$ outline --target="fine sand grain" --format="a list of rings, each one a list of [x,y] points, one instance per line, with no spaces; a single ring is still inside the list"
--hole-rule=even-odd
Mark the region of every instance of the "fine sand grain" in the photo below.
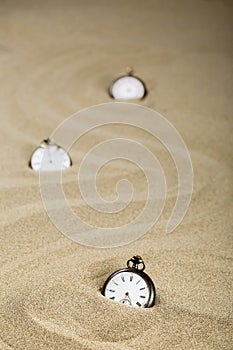
[[[0,71],[1,77],[0,100],[1,126],[0,152],[1,166],[0,210],[1,226],[0,349],[32,350],[37,349],[119,350],[186,349],[232,349],[231,299],[232,255],[232,68],[232,44],[233,40],[232,17],[232,1],[51,1],[0,1]],[[164,115],[180,132],[191,154],[194,170],[194,190],[190,208],[181,225],[170,235],[164,234],[167,221],[175,202],[177,190],[177,178],[175,166],[170,156],[153,137],[132,128],[106,127],[88,134],[70,151],[75,165],[64,174],[64,190],[71,204],[78,193],[76,175],[80,163],[87,150],[95,143],[108,138],[126,136],[144,143],[159,159],[165,172],[168,185],[168,196],[163,214],[156,225],[140,239],[129,245],[112,249],[98,249],[82,246],[70,240],[57,230],[48,218],[41,201],[38,175],[28,168],[28,161],[31,153],[41,140],[48,136],[66,118],[77,111],[96,104],[112,101],[106,92],[110,82],[123,72],[127,65],[134,66],[138,75],[146,82],[150,94],[139,104],[156,110]],[[109,274],[125,265],[126,261],[134,254],[141,254],[147,265],[147,272],[155,282],[158,293],[156,306],[150,309],[131,308],[108,300],[101,295],[100,289]],[[135,202],[119,216],[108,216],[92,211],[83,203],[73,208],[83,219],[104,227],[129,222],[144,206],[146,180],[137,168],[128,162],[119,160],[102,169],[97,185],[102,196],[110,199],[121,176],[127,177],[135,185]]]

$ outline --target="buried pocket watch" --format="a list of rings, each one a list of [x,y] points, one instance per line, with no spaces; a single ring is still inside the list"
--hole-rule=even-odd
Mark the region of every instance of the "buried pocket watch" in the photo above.
[[[33,170],[38,171],[56,171],[63,170],[70,167],[72,164],[71,158],[64,148],[61,147],[51,140],[52,139],[47,138],[41,142],[40,146],[32,153],[29,165]]]
[[[144,272],[145,266],[144,262],[140,256],[134,256],[129,260],[127,262],[127,267],[116,271],[108,277],[102,289],[102,295],[110,299],[121,303],[127,305],[138,307],[143,307],[148,308],[154,306],[155,302],[156,292],[154,284],[150,277]]]
[[[134,72],[132,68],[128,67],[125,75],[118,78],[113,82],[109,89],[109,95],[113,98],[119,100],[138,99],[142,99],[146,96],[147,92],[146,87],[143,81],[139,78],[135,76],[134,77]]]

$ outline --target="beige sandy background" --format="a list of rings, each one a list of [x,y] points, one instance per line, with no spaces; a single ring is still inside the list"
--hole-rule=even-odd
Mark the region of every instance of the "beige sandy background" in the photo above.
[[[232,349],[231,333],[232,219],[232,17],[232,1],[6,1],[0,3],[0,60],[1,170],[1,302],[0,349],[112,349],[116,350],[145,349]],[[32,172],[27,165],[31,151],[66,118],[80,109],[96,104],[111,101],[107,89],[111,80],[123,73],[126,65],[134,66],[138,75],[146,82],[150,93],[140,104],[154,109],[161,113],[178,129],[189,149],[193,163],[195,179],[192,203],[182,224],[170,236],[164,233],[167,221],[175,202],[177,187],[177,177],[174,165],[169,155],[153,138],[137,130],[107,127],[86,136],[70,151],[75,165],[64,174],[66,196],[72,202],[79,194],[75,177],[81,160],[85,153],[95,142],[120,135],[131,137],[147,145],[160,160],[166,175],[169,190],[165,209],[157,225],[139,240],[126,246],[112,249],[95,249],[82,246],[69,240],[52,225],[42,205],[37,174]],[[125,266],[126,260],[136,253],[142,255],[147,265],[147,272],[155,282],[158,292],[157,305],[150,309],[135,309],[112,302],[101,296],[99,290],[110,273]],[[138,169],[130,164],[119,161],[108,166],[98,181],[99,191],[110,200],[117,180],[123,175],[129,178],[135,186],[135,202],[119,216],[100,215],[90,210],[84,203],[73,209],[83,218],[94,224],[106,227],[130,221],[143,207],[145,196],[145,178]]]

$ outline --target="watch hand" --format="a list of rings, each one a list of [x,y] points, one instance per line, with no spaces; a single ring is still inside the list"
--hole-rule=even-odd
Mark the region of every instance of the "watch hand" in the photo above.
[[[125,299],[128,299],[131,304],[131,298],[130,300],[129,293],[127,291],[125,294]]]
[[[52,159],[51,155],[50,148],[48,148],[49,161],[50,165],[52,163]]]

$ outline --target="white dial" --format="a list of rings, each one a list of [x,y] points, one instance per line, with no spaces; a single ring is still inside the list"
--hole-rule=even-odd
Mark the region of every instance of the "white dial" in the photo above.
[[[121,99],[125,100],[130,99],[141,99],[144,97],[145,93],[145,88],[142,82],[137,78],[133,76],[123,76],[115,81],[112,86],[110,91],[113,98],[116,99]]]
[[[71,166],[71,160],[67,152],[62,148],[55,144],[51,144],[47,143],[48,144],[43,144],[42,146],[37,148],[33,153],[31,157],[31,161],[30,164],[33,170],[38,171],[56,171],[63,170]]]
[[[128,305],[139,307],[144,307],[148,302],[150,294],[147,283],[139,274],[128,271],[120,272],[113,276],[108,282],[105,288],[105,296],[110,299]]]

